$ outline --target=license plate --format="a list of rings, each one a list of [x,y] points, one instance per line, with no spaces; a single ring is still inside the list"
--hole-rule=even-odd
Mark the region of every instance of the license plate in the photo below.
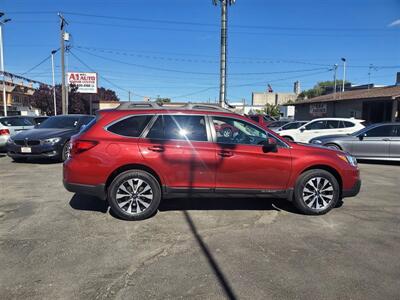
[[[30,147],[21,147],[21,153],[31,153],[32,152]]]

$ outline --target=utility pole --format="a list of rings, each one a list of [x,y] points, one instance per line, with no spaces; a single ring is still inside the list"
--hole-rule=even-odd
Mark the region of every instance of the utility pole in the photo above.
[[[58,50],[54,50],[52,51],[51,52],[52,73],[52,77],[53,93],[54,110],[54,114],[56,117],[57,113],[56,98],[55,78],[54,61],[54,55],[57,51]]]
[[[235,0],[217,0],[213,0],[213,5],[217,5],[218,1],[221,3],[221,38],[220,61],[220,83],[219,104],[222,108],[227,104],[226,99],[226,80],[227,76],[226,74],[227,52],[227,22],[228,4],[232,6],[235,2]]]
[[[61,71],[62,83],[61,87],[62,93],[62,114],[67,114],[67,110],[66,95],[65,72],[65,42],[64,38],[65,32],[65,25],[68,25],[68,23],[60,12],[58,15],[60,19],[60,29],[61,33],[60,39],[61,59]]]
[[[130,103],[131,101],[131,91],[128,91],[128,97]]]
[[[2,29],[4,24],[12,20],[8,18],[7,18],[3,20],[0,19],[0,66],[2,74],[3,88],[3,102],[4,116],[7,116],[7,104],[5,76],[4,56],[3,45],[3,36]],[[0,17],[1,19],[4,15],[4,13],[0,12]]]
[[[334,94],[336,97],[337,82],[337,72],[338,64],[335,64],[333,69],[334,71]]]
[[[345,89],[345,85],[346,71],[346,58],[341,58],[341,59],[343,63],[343,74],[342,87],[342,91],[343,93]]]

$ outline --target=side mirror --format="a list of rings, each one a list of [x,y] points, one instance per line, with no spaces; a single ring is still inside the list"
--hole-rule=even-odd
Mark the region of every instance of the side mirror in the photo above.
[[[366,138],[366,134],[364,132],[362,135],[361,133],[358,137],[361,142],[364,138],[365,136]]]
[[[264,153],[273,152],[277,152],[277,144],[276,140],[272,138],[268,138],[263,144],[262,149]]]
[[[299,130],[302,132],[304,132],[306,130],[305,127],[301,127]]]

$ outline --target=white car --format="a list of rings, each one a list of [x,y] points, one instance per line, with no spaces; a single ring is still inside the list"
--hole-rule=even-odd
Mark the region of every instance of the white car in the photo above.
[[[293,141],[307,143],[312,139],[319,136],[340,135],[350,134],[359,130],[365,127],[362,123],[365,120],[361,120],[352,118],[319,118],[311,121],[296,129],[283,130],[276,132],[289,141]]]
[[[0,117],[0,149],[4,149],[6,145],[6,143],[9,137],[14,135],[21,131],[26,130],[32,129],[34,128],[34,124],[27,118],[23,116],[11,116],[9,117]]]

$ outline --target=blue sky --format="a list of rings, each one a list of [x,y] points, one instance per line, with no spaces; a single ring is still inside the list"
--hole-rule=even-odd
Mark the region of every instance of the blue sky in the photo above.
[[[36,65],[49,55],[51,50],[59,48],[59,29],[57,11],[63,12],[69,23],[67,30],[71,35],[71,52],[68,56],[68,69],[72,71],[97,71],[101,77],[98,84],[115,90],[123,101],[127,99],[128,91],[132,91],[134,100],[141,100],[142,96],[157,97],[171,97],[175,101],[213,101],[218,98],[219,73],[220,17],[220,8],[212,6],[212,0],[126,0],[100,1],[52,0],[34,1],[2,0],[0,8],[13,20],[4,26],[5,62],[7,71],[22,74]],[[368,83],[369,64],[376,66],[371,72],[371,81],[377,84],[394,84],[395,74],[400,68],[400,0],[237,0],[235,5],[229,8],[228,57],[228,100],[235,102],[245,98],[249,103],[252,91],[264,91],[268,83],[277,91],[292,91],[294,80],[300,80],[302,89],[311,88],[316,81],[331,80],[334,74],[329,69],[343,57],[348,60],[347,79],[356,84]],[[24,76],[51,84],[51,64],[48,60]],[[57,79],[60,83],[59,54],[56,58]],[[338,79],[342,78],[342,70],[339,66]]]

